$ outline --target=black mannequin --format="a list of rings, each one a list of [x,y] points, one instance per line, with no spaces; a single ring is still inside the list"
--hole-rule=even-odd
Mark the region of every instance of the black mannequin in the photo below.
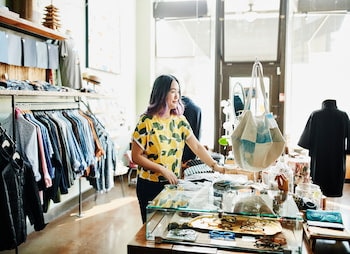
[[[311,157],[310,170],[313,183],[319,185],[324,195],[330,197],[341,197],[343,192],[343,188],[345,176],[346,154],[350,152],[350,136],[349,119],[347,113],[338,109],[335,100],[325,100],[322,104],[322,108],[311,113],[304,130],[297,145],[309,150],[309,156]]]

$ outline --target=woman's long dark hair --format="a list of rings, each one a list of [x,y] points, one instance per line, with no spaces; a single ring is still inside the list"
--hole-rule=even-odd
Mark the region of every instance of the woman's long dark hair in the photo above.
[[[167,111],[168,107],[166,100],[167,95],[170,90],[171,84],[174,79],[180,86],[180,85],[176,77],[175,77],[171,75],[162,75],[158,77],[157,77],[155,81],[154,82],[149,102],[149,105],[146,112],[147,115],[152,115],[152,116],[157,114],[162,115]],[[177,115],[182,115],[184,111],[184,106],[181,99],[181,90],[180,88],[179,95],[179,102],[177,108],[173,109],[172,108],[170,114]]]

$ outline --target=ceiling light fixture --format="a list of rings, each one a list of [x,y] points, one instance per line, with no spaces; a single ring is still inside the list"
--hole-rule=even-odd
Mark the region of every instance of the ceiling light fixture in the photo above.
[[[254,11],[253,10],[253,3],[249,3],[249,11],[245,13],[244,14],[244,19],[249,22],[253,22],[257,19],[258,13]]]

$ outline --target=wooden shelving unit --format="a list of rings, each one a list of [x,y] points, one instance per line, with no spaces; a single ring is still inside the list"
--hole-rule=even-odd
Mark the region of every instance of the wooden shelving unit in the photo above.
[[[31,36],[38,38],[41,40],[64,40],[66,37],[58,31],[51,29],[40,24],[37,24],[22,18],[16,13],[0,8],[0,28],[5,28],[12,31],[17,32],[24,35]],[[0,63],[0,75],[7,73],[10,79],[27,80],[46,80],[46,70],[39,68],[31,68],[23,66],[17,66]]]
[[[17,17],[14,15],[9,11],[4,10],[0,9],[0,23],[2,27],[4,27],[8,28],[12,30],[42,38],[49,39],[61,40],[66,39],[64,35],[52,29],[46,27],[42,25],[39,25],[27,20]]]

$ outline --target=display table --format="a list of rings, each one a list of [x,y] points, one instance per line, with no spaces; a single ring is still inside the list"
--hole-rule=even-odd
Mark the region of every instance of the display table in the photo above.
[[[153,241],[148,241],[145,237],[146,231],[146,227],[144,224],[134,237],[129,243],[127,247],[127,254],[151,254],[170,253],[174,254],[187,253],[192,253],[215,254],[220,254],[249,253],[251,252],[236,252],[221,250],[217,248],[200,246],[179,244],[167,243],[157,243]]]
[[[237,176],[223,176],[219,176],[211,182],[194,182],[183,181],[177,185],[167,185],[163,190],[147,207],[147,222],[128,245],[128,253],[243,253],[254,253],[258,252],[271,253],[300,253],[303,233],[302,219],[293,197],[286,192],[274,191],[264,191],[257,189],[255,183],[244,185],[238,185],[232,181],[237,180]]]

